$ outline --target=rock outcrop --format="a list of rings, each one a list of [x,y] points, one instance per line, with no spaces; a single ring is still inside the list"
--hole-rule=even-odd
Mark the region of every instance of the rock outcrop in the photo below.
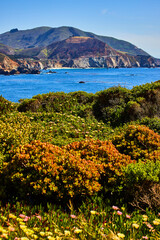
[[[4,54],[0,53],[0,74],[7,75],[11,75],[23,73],[28,74],[38,74],[40,73],[39,69],[43,68],[43,64],[42,66],[41,62],[29,61],[28,62],[24,60],[14,61],[10,58]]]

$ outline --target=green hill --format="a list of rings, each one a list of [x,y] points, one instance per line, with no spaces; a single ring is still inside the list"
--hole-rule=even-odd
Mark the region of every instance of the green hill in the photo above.
[[[63,26],[63,27],[54,28],[48,27],[40,27],[32,29],[27,30],[23,30],[13,29],[8,32],[1,34],[0,35],[0,43],[4,44],[17,49],[33,48],[38,47],[44,47],[49,45],[55,42],[64,40],[70,37],[74,36],[91,37],[102,41],[110,46],[116,50],[120,51],[125,52],[131,55],[145,55],[149,56],[149,54],[132,44],[126,41],[120,40],[112,37],[104,36],[100,36],[90,32],[86,32],[76,28]]]

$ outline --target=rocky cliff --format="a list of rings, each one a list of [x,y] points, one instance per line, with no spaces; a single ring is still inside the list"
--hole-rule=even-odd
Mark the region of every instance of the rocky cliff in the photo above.
[[[155,67],[156,65],[153,57],[147,56],[133,56],[117,51],[111,47],[107,44],[99,40],[93,38],[87,37],[70,37],[69,39],[54,43],[45,48],[44,47],[36,57],[43,60],[47,58],[52,61],[53,67],[58,65],[62,67],[82,68],[97,67],[103,68],[104,67],[112,68],[123,67]],[[51,64],[51,61],[48,63]]]

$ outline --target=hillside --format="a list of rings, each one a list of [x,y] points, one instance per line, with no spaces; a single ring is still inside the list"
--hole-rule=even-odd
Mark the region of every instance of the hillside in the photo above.
[[[148,56],[149,54],[144,51],[143,50],[138,48],[134,45],[126,41],[116,39],[116,38],[104,36],[100,36],[93,33],[83,31],[79,29],[71,27],[60,27],[56,28],[46,27],[40,27],[36,28],[27,30],[23,30],[13,29],[8,32],[1,34],[0,35],[0,43],[4,44],[17,49],[31,48],[40,47],[45,47],[55,42],[61,41],[74,36],[91,37],[99,40],[107,44],[113,48],[119,51],[125,52],[131,55],[143,55]]]
[[[68,39],[54,43],[42,49],[36,57],[39,59],[48,59],[52,60],[57,64],[62,67],[82,68],[95,67],[109,67],[113,68],[118,67],[144,67],[155,66],[154,59],[148,56],[133,56],[117,51],[111,47],[107,44],[97,39],[89,37],[70,37]],[[28,51],[31,52],[31,49]],[[23,50],[23,52],[25,51],[27,50]],[[35,50],[37,49],[32,49]]]

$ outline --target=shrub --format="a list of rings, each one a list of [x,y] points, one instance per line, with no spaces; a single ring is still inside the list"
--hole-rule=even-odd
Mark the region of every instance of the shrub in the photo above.
[[[17,148],[11,152],[12,156],[12,161],[4,168],[3,173],[6,182],[6,186],[13,192],[12,188],[20,196],[25,198],[27,194],[34,195],[41,195],[50,196],[55,195],[62,198],[69,197],[74,197],[78,195],[92,195],[101,189],[101,186],[98,181],[100,177],[100,173],[103,172],[103,165],[95,163],[89,160],[83,159],[77,154],[73,155],[65,150],[57,146],[47,143],[43,143],[39,141],[34,141],[29,144],[22,145]]]
[[[144,118],[140,121],[139,120],[139,124],[146,125],[147,126],[152,130],[160,134],[160,118],[157,117],[153,118],[146,117]]]
[[[1,96],[0,97],[0,113],[2,114],[6,114],[4,113],[10,112],[16,109],[16,104],[13,103],[7,100]]]
[[[75,115],[75,114],[79,115],[79,111],[82,117],[87,115],[92,114],[92,103],[94,100],[94,96],[95,95],[80,91],[75,92],[71,93],[57,92],[53,93],[51,92],[47,94],[44,94],[35,96],[31,99],[20,100],[20,104],[18,108],[19,112],[25,112],[29,111],[34,112],[58,112],[62,113],[71,112]],[[83,110],[84,108],[84,112],[83,114]]]
[[[130,157],[123,154],[120,154],[113,144],[109,141],[103,141],[90,139],[79,142],[74,142],[64,147],[67,150],[74,155],[77,151],[81,159],[84,159],[88,161],[92,161],[95,164],[103,164],[105,172],[102,174],[101,183],[104,188],[108,191],[109,190],[114,191],[116,190],[116,186],[119,184],[118,179],[122,174],[122,167],[123,167],[132,162],[133,162]]]
[[[114,125],[121,123],[119,122],[125,120],[123,119],[124,115],[123,114],[125,107],[126,103],[128,102],[131,97],[130,95],[130,91],[125,88],[119,87],[113,87],[106,90],[101,91],[96,93],[96,99],[94,104],[93,107],[94,114],[97,119],[100,119],[107,123],[109,121]]]
[[[160,179],[160,157],[159,160],[154,161],[150,160],[146,161],[145,163],[141,161],[135,164],[129,164],[124,170],[124,181],[126,185],[126,190],[125,188],[126,195],[129,200],[129,197],[132,204],[132,205],[141,209],[145,209],[146,207],[153,208],[157,210],[160,209],[160,183],[159,185]]]
[[[126,127],[125,127],[121,133],[112,139],[113,143],[120,152],[127,155],[130,155],[132,159],[138,160],[139,159],[145,159],[148,155],[150,153],[155,150],[158,150],[160,146],[160,135],[151,130],[147,127],[142,125],[130,125]]]

